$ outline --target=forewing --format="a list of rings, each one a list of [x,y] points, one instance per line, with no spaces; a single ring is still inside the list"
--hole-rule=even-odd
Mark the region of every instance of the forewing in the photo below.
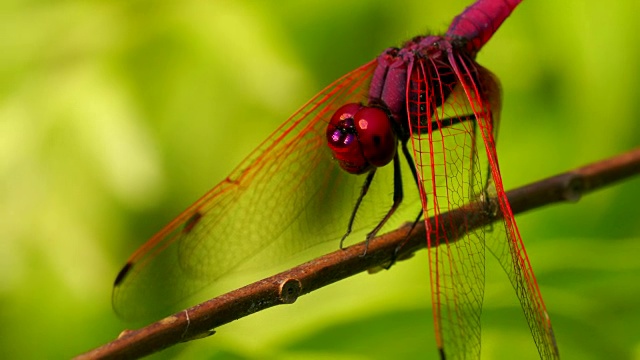
[[[437,345],[447,358],[478,358],[480,354],[480,319],[484,290],[485,251],[484,238],[484,229],[455,225],[439,215],[474,203],[482,194],[483,180],[476,144],[477,120],[473,117],[465,121],[465,116],[472,114],[469,102],[460,86],[456,86],[458,74],[445,61],[429,58],[421,58],[412,64],[408,109],[411,124],[414,155],[420,179],[421,196],[425,219],[436,216],[435,226],[429,228],[427,237],[429,255],[433,310]],[[480,214],[480,209],[475,209],[470,214]],[[447,99],[443,105],[438,99]]]
[[[348,219],[364,179],[347,173],[338,167],[326,143],[325,131],[330,117],[337,108],[349,102],[366,102],[369,83],[376,63],[372,61],[338,80],[321,92],[291,117],[234,170],[228,177],[190,207],[134,253],[116,280],[112,299],[115,310],[124,318],[135,319],[158,313],[231,272],[246,268],[268,266],[279,260],[324,241],[340,238],[346,231]],[[380,217],[365,213],[373,209],[359,211],[356,229],[371,229]]]
[[[512,285],[515,289],[541,358],[552,359],[559,357],[551,323],[514,217],[504,189],[499,168],[496,146],[497,127],[499,116],[501,96],[499,82],[489,71],[474,63],[465,63],[460,56],[453,54],[450,61],[456,65],[458,74],[475,74],[471,76],[460,76],[466,96],[471,100],[471,105],[478,121],[479,129],[483,142],[489,168],[487,173],[490,177],[487,186],[487,195],[491,196],[491,201],[497,201],[497,209],[502,215],[504,226],[496,225],[487,237],[487,245],[491,253],[496,257],[508,276]],[[489,113],[493,116],[483,116]],[[478,96],[473,94],[483,94]]]

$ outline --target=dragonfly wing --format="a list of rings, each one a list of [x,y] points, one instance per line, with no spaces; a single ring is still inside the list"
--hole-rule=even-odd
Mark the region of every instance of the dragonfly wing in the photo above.
[[[233,171],[228,177],[190,207],[134,253],[116,279],[112,299],[115,310],[124,318],[133,319],[155,315],[226,275],[247,267],[262,268],[321,242],[340,238],[346,230],[348,219],[364,179],[347,173],[338,167],[326,143],[326,126],[335,109],[346,103],[368,101],[366,92],[377,62],[372,61],[339,79],[316,96],[290,118]],[[366,206],[359,211],[355,229],[371,229],[379,219],[379,211]],[[380,194],[388,195],[389,191],[379,191]]]
[[[504,189],[498,162],[496,143],[501,101],[501,93],[498,79],[486,69],[474,63],[467,63],[462,56],[452,53],[450,60],[459,76],[460,81],[478,122],[478,130],[484,145],[484,151],[478,150],[485,155],[488,165],[487,174],[488,178],[485,186],[486,200],[496,202],[498,206],[491,206],[502,215],[503,224],[490,227],[486,234],[486,243],[489,250],[497,259],[508,276],[512,285],[515,289],[541,358],[548,359],[558,358],[558,351],[550,321],[520,234]],[[461,74],[474,74],[467,76]]]
[[[495,146],[500,112],[500,86],[494,76],[465,55],[452,50],[448,57],[449,68],[442,64],[429,64],[430,59],[417,61],[412,71],[412,81],[423,84],[424,96],[416,94],[409,99],[425,99],[423,107],[412,107],[412,137],[416,166],[419,170],[421,190],[425,218],[463,207],[470,210],[465,225],[457,227],[440,218],[429,230],[428,237],[434,319],[438,346],[446,358],[478,358],[480,354],[480,318],[484,293],[485,242],[507,273],[520,301],[540,354],[545,358],[555,358],[558,354],[550,322],[503,187]],[[498,210],[503,216],[504,225],[476,228],[474,217]],[[475,120],[454,122],[452,126],[440,125],[472,113]],[[428,99],[447,98],[446,102],[437,108]],[[456,84],[445,84],[441,79],[452,79],[448,71],[455,73]]]
[[[481,195],[483,181],[476,144],[476,120],[457,121],[452,125],[445,125],[452,119],[461,119],[472,113],[465,95],[456,82],[446,83],[441,79],[451,79],[455,69],[442,63],[434,64],[432,59],[419,59],[412,65],[411,84],[419,84],[411,88],[408,101],[419,101],[418,106],[409,106],[410,120],[412,124],[412,143],[416,165],[419,173],[421,196],[425,219],[436,216],[435,225],[429,227],[427,239],[428,244],[433,308],[437,344],[444,358],[478,358],[480,354],[480,317],[484,292],[485,262],[484,229],[460,227],[438,216],[471,203]],[[434,103],[434,99],[446,99],[446,102],[440,106]],[[479,214],[481,209],[476,209],[469,214]]]

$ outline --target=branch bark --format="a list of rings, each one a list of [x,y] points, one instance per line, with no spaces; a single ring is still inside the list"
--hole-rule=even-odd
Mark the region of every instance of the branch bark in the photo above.
[[[401,228],[373,239],[369,244],[364,258],[365,244],[361,243],[323,256],[283,272],[222,295],[168,317],[138,330],[124,330],[116,340],[79,356],[75,359],[125,359],[142,357],[179,343],[212,335],[217,327],[273,306],[293,303],[300,296],[361,272],[387,266],[399,245],[403,245],[396,257],[400,259],[410,257],[415,251],[427,247],[425,222],[420,222],[408,236],[409,227]],[[629,152],[515,189],[507,193],[514,214],[519,214],[532,209],[563,201],[576,202],[584,195],[623,179],[640,174],[640,148]],[[499,219],[501,214],[476,213],[471,218],[466,207],[440,215],[450,222],[466,225],[468,229],[485,226]],[[429,218],[429,222],[433,225],[434,218]]]

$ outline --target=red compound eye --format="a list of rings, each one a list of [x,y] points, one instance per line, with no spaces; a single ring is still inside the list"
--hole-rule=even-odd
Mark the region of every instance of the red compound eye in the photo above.
[[[389,163],[395,155],[397,147],[397,138],[391,126],[391,121],[385,112],[379,108],[363,106],[359,104],[352,103],[343,106],[336,111],[332,117],[326,133],[328,144],[342,168],[350,173],[361,174],[375,167],[383,166]]]
[[[365,157],[373,166],[380,167],[389,163],[395,155],[397,147],[397,139],[394,131],[391,126],[391,122],[386,113],[382,109],[371,107],[364,107],[356,113],[354,120],[358,133],[359,142]]]

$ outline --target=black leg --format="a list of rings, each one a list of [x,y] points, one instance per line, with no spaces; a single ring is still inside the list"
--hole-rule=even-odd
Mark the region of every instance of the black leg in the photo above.
[[[493,183],[493,176],[491,170],[491,163],[487,163],[486,175],[487,173],[486,180],[484,186],[482,190],[482,196],[475,196],[481,199],[485,212],[490,216],[495,216],[498,206],[491,198],[489,189]],[[477,121],[473,121],[472,125],[473,127],[473,133],[475,134],[477,130]],[[474,174],[472,170],[469,174],[470,178],[469,180],[469,184],[473,184],[473,178]],[[476,157],[475,156],[471,158],[472,163],[471,165],[471,169],[475,168]],[[476,147],[477,138],[475,135],[473,138],[472,148],[475,149]],[[488,227],[490,233],[493,228],[493,222]]]
[[[409,166],[412,173],[412,175],[417,186],[419,193],[420,191],[420,184],[416,169],[414,160],[409,151],[407,146],[408,140],[404,141],[402,141],[401,145],[403,153],[404,156]]]
[[[351,233],[356,214],[358,210],[365,195],[366,195],[374,177],[376,170],[375,168],[369,172],[361,189],[361,192],[357,200],[353,210],[348,224],[346,233],[343,236],[340,242],[340,249],[344,249],[343,243],[347,236]]]
[[[386,270],[390,269],[395,263],[399,259],[398,255],[401,249],[405,246],[409,239],[409,236],[414,229],[421,220],[423,213],[422,208],[415,220],[411,224],[411,225],[403,242],[395,248],[391,259],[389,263],[383,267]],[[410,255],[402,259],[410,258],[414,254],[408,254]]]
[[[389,219],[399,206],[403,199],[403,188],[401,172],[399,157],[397,152],[394,157],[393,163],[394,167],[394,189],[393,202],[392,206],[384,217],[374,229],[367,235],[366,241],[367,247],[369,241],[373,238]],[[365,249],[365,255],[366,253],[366,247]]]
[[[432,131],[433,131],[449,127],[463,122],[470,121],[476,122],[476,116],[472,114],[453,118],[447,118],[439,120],[432,121],[431,126]],[[429,130],[427,126],[424,125],[419,128],[417,126],[413,126],[413,132],[420,134],[425,133]]]
[[[407,146],[408,140],[407,141],[403,141],[401,145],[403,153],[412,173],[415,182],[419,193],[421,192],[421,185],[418,177],[417,172],[415,165],[414,160],[409,151]],[[421,208],[415,220],[407,232],[407,236],[405,240],[394,250],[394,253],[390,263],[386,269],[390,268],[394,264],[397,259],[397,255],[402,248],[406,243],[408,241],[408,237],[420,220],[422,218],[423,212],[422,208]]]

